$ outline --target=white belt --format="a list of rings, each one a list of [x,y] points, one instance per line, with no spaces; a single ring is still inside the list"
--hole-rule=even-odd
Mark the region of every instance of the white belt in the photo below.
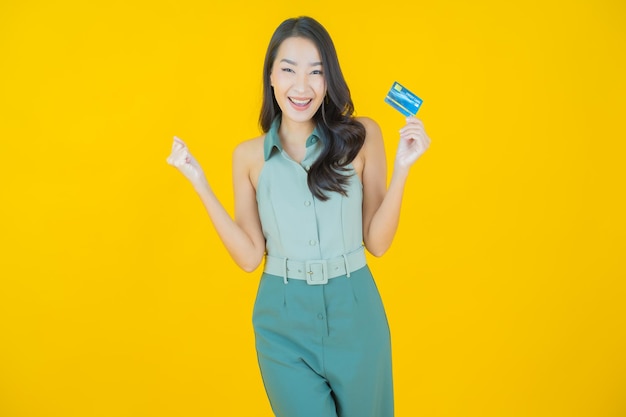
[[[283,277],[285,284],[291,279],[304,280],[310,285],[317,285],[326,284],[328,280],[336,277],[345,275],[349,277],[351,272],[358,270],[366,265],[366,259],[363,246],[356,250],[333,259],[299,261],[281,257],[266,255],[265,260],[264,273]]]

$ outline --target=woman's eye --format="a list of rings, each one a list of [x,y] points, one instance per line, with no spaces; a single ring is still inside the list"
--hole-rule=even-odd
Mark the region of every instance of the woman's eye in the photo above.
[[[285,72],[294,72],[293,69],[289,68],[282,68],[282,71]]]
[[[323,74],[322,70],[315,70],[311,72],[313,73],[311,74],[316,75],[323,75]]]

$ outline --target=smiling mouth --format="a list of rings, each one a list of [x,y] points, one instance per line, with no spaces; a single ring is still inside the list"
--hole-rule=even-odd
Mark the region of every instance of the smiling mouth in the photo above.
[[[307,99],[301,100],[303,99],[297,99],[289,97],[290,98],[288,98],[291,103],[298,107],[305,107],[312,102],[312,99]]]

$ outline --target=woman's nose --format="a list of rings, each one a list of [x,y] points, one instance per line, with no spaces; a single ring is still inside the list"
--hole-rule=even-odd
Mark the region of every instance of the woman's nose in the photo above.
[[[296,91],[301,92],[305,92],[308,84],[308,80],[306,74],[298,74],[296,77],[295,83],[294,87]]]

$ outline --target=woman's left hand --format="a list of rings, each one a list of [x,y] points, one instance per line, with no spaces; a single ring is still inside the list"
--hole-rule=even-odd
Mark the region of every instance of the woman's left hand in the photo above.
[[[428,148],[430,144],[430,139],[426,133],[422,121],[414,117],[408,117],[406,125],[400,130],[400,139],[395,159],[395,166],[398,168],[407,169],[411,167]]]

